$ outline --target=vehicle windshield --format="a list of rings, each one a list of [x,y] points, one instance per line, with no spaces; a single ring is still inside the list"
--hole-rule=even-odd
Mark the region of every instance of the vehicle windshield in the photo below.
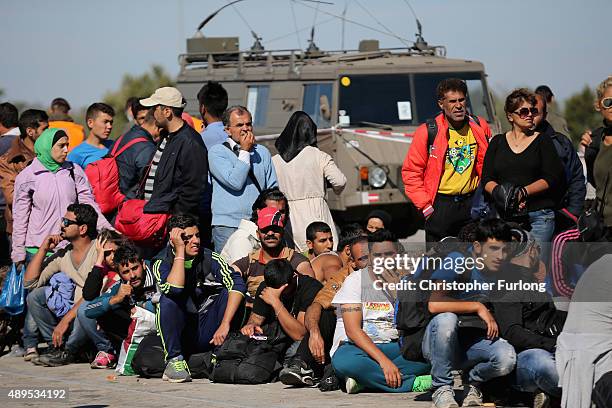
[[[341,75],[339,79],[339,102],[338,109],[340,117],[340,123],[349,123],[356,126],[359,122],[371,122],[396,126],[404,126],[417,125],[429,118],[433,118],[440,110],[436,100],[436,86],[442,79],[454,77],[464,79],[468,87],[468,109],[472,114],[484,117],[487,121],[491,120],[487,106],[487,99],[481,72],[451,72],[445,73],[373,75]]]

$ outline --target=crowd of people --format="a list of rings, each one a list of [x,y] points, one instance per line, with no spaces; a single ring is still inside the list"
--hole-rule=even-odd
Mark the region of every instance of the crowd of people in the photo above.
[[[20,338],[10,354],[47,368],[87,361],[93,369],[115,369],[121,374],[154,377],[177,383],[205,377],[221,383],[261,383],[278,380],[294,387],[317,387],[322,391],[430,392],[434,408],[480,406],[487,400],[517,398],[535,407],[607,407],[612,405],[612,308],[608,298],[612,285],[608,272],[612,218],[612,188],[608,188],[612,153],[612,76],[597,87],[596,109],[603,117],[603,126],[582,135],[585,166],[566,133],[563,117],[549,111],[553,98],[551,88],[517,89],[508,95],[503,110],[512,130],[494,136],[485,119],[469,114],[467,85],[461,79],[447,78],[438,83],[436,99],[441,113],[417,128],[401,171],[406,195],[423,214],[428,258],[442,257],[444,264],[411,268],[387,262],[409,253],[390,230],[397,228],[388,212],[376,209],[358,224],[336,225],[326,201],[327,188],[340,195],[348,181],[331,156],[317,147],[317,125],[305,112],[294,112],[275,142],[276,155],[255,140],[252,115],[245,106],[228,106],[228,94],[221,84],[208,81],[197,94],[203,130],[185,110],[185,97],[174,87],[159,88],[151,96],[130,98],[126,106],[132,122],[116,140],[110,140],[115,112],[111,106],[97,101],[86,110],[87,132],[69,116],[70,106],[62,97],[52,101],[50,113],[30,108],[19,114],[11,103],[0,103],[0,172],[1,204],[0,262],[22,272],[26,296],[24,312],[11,321]],[[546,290],[475,289],[500,281]],[[446,265],[468,265],[468,259],[481,259],[482,267],[455,268]],[[427,282],[430,289],[413,292],[402,287]],[[597,191],[594,200],[587,200],[587,180]],[[463,382],[462,396],[454,394],[458,374]]]

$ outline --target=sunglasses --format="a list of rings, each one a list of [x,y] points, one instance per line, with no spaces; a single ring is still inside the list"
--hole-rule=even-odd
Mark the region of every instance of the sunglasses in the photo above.
[[[601,100],[601,105],[605,110],[612,108],[612,97],[608,97]]]
[[[65,227],[67,227],[71,225],[79,225],[78,221],[74,220],[66,219],[68,218],[63,217],[61,221],[62,225]]]
[[[538,115],[539,111],[536,107],[528,108],[525,107],[513,112],[515,114],[522,118],[527,118],[530,114],[533,116]]]
[[[279,227],[281,226],[272,225],[264,228],[260,230],[262,234],[266,235],[270,232],[276,233],[280,233],[279,234],[283,232],[283,228]]]

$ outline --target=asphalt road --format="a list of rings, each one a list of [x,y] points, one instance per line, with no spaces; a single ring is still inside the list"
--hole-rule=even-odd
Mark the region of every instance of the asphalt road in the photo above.
[[[114,376],[114,370],[93,370],[86,364],[76,364],[55,368],[41,367],[25,362],[20,358],[6,356],[0,359],[0,407],[19,406],[89,407],[173,407],[240,408],[331,407],[388,407],[419,408],[430,407],[431,401],[414,401],[420,395],[426,398],[426,394],[409,393],[401,394],[387,394],[365,393],[354,395],[348,395],[340,391],[322,393],[317,389],[294,389],[278,383],[252,386],[242,385],[213,384],[206,380],[195,380],[191,383],[179,384],[171,384],[160,379],[143,379],[135,377]],[[42,389],[65,390],[66,399],[34,399],[26,400],[7,397],[10,390],[40,390]]]

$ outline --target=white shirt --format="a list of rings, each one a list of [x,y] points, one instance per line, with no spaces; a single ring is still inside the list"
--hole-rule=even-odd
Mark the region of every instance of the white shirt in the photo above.
[[[349,341],[345,331],[340,308],[341,304],[362,304],[362,329],[374,343],[388,343],[394,340],[398,339],[399,335],[394,322],[395,311],[394,306],[385,295],[382,291],[375,290],[373,283],[367,268],[351,273],[346,279],[332,301],[332,305],[336,307],[337,322],[332,347],[329,355],[333,355],[342,341]]]
[[[257,236],[257,225],[249,220],[242,219],[237,230],[231,235],[221,251],[221,254],[229,264],[233,264],[236,261],[248,255],[254,251],[260,248],[261,245]]]
[[[18,127],[16,127],[9,130],[5,133],[0,136],[19,136],[21,135],[20,130]]]
[[[239,152],[238,159],[243,162],[250,166],[250,153],[251,152],[240,149]],[[230,137],[229,136],[227,140],[233,151],[235,145],[239,145]]]

